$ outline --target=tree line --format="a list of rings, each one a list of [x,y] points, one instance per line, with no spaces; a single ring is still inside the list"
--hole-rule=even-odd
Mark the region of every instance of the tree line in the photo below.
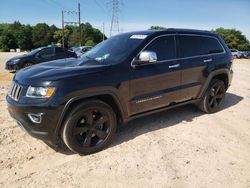
[[[226,29],[222,27],[219,28],[211,30],[212,32],[216,33],[222,37],[228,46],[228,47],[232,49],[236,49],[242,51],[250,51],[250,44],[249,39],[248,41],[246,37],[241,31],[234,29]],[[159,30],[166,29],[165,27],[159,26],[152,26],[148,29],[151,30]]]
[[[22,24],[17,21],[9,25],[6,23],[0,24],[0,51],[8,51],[12,49],[20,48],[22,50],[29,50],[48,45],[62,43],[62,29],[58,28],[54,25],[49,26],[48,24],[44,23],[39,23],[34,26],[27,24]],[[81,45],[93,46],[97,44],[103,40],[103,34],[101,31],[95,28],[89,23],[82,23],[80,29],[81,27],[81,37],[82,35]],[[78,26],[66,26],[64,30],[65,42],[65,47],[79,46],[80,43],[79,28]],[[104,37],[106,40],[106,35]]]
[[[0,51],[8,51],[12,49],[20,48],[22,50],[29,50],[43,46],[46,46],[52,44],[62,44],[62,29],[58,28],[54,25],[49,26],[48,24],[44,23],[39,23],[34,26],[27,24],[22,24],[17,21],[11,24],[0,24]],[[250,44],[245,35],[241,31],[234,29],[226,29],[221,27],[210,31],[218,33],[225,41],[229,48],[236,49],[243,51],[247,51],[250,50]],[[81,27],[81,45],[93,46],[97,44],[103,40],[103,35],[101,31],[95,28],[89,23],[82,23],[80,29]],[[65,42],[65,47],[79,46],[80,42],[79,27],[75,26],[66,26],[64,30]],[[166,29],[165,27],[157,26],[152,26],[148,29],[153,30]],[[105,40],[108,37],[104,36]]]

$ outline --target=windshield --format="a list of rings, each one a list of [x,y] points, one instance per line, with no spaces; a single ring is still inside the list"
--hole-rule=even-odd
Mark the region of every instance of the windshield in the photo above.
[[[92,60],[95,62],[102,63],[114,64],[119,63],[125,59],[135,48],[137,48],[146,37],[146,35],[134,35],[127,33],[125,34],[117,35],[110,38],[102,42],[81,56],[81,58]]]
[[[41,50],[43,48],[38,48],[36,49],[35,49],[28,53],[28,55],[33,55]]]

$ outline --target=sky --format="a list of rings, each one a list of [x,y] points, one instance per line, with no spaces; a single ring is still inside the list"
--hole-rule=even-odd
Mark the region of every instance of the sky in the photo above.
[[[250,0],[119,0],[120,4],[118,14],[120,31],[123,32],[148,29],[151,25],[159,25],[168,28],[186,28],[210,30],[218,27],[231,28],[235,28],[242,31],[250,41]],[[78,1],[81,3],[81,22],[88,22],[98,29],[102,30],[103,22],[105,26],[104,31],[108,37],[110,33],[110,28],[112,8],[112,0],[0,0],[0,23],[11,23],[18,20],[22,23],[34,25],[43,22],[50,24],[54,24],[58,27],[61,27],[61,10],[76,10]],[[77,20],[77,16],[65,14],[65,21],[73,21]]]

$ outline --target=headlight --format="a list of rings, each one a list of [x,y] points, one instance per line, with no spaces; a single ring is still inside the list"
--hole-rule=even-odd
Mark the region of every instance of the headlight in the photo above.
[[[15,59],[11,61],[14,63],[14,64],[19,62],[21,60],[19,59]]]
[[[38,98],[48,98],[52,96],[55,91],[55,87],[35,87],[29,86],[29,87],[26,94],[27,97]]]

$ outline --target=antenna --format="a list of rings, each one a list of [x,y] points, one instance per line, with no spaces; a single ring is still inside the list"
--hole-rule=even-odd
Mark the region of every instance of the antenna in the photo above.
[[[120,0],[112,0],[112,14],[111,23],[110,32],[110,36],[112,36],[112,34],[117,33],[119,33],[119,21],[118,16]]]

